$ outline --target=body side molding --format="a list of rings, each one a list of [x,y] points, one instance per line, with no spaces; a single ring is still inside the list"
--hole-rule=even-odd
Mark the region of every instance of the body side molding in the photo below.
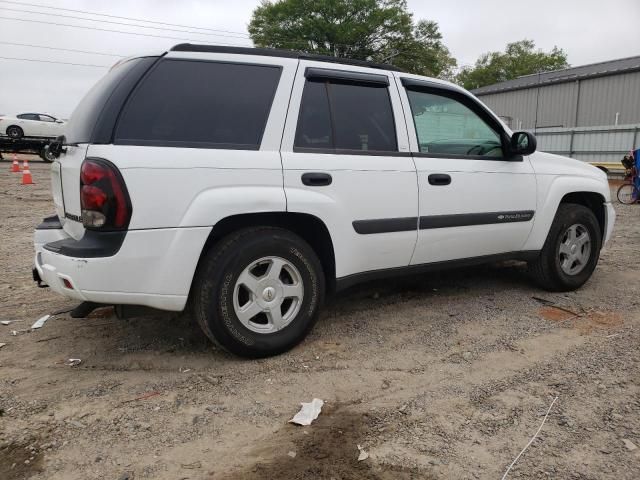
[[[373,234],[406,231],[410,231],[418,228],[422,230],[427,229],[459,227],[464,226],[525,222],[532,220],[535,214],[531,209],[524,211],[512,211],[443,215],[381,219],[359,220],[353,221],[352,224],[355,231],[360,234]]]

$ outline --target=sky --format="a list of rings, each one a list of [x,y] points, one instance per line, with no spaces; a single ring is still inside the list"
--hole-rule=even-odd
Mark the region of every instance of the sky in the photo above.
[[[105,2],[86,0],[0,0],[0,114],[14,114],[24,112],[48,113],[60,118],[67,118],[84,95],[119,57],[163,51],[175,44],[187,41],[201,41],[250,46],[246,28],[253,10],[259,4],[258,0],[112,0]],[[444,42],[460,65],[472,65],[480,54],[489,51],[502,50],[507,43],[527,38],[535,41],[537,47],[548,50],[556,45],[566,50],[570,65],[580,65],[640,54],[640,0],[540,0],[527,2],[510,0],[408,0],[408,7],[416,20],[427,19],[436,21],[440,26]],[[124,19],[95,16],[69,11],[62,8],[182,25],[186,27],[163,25],[166,29],[189,30],[197,34],[122,25],[117,23],[136,23]],[[106,55],[35,48],[43,46],[102,53]],[[13,58],[82,64],[72,65],[8,59]],[[101,31],[96,29],[136,32],[140,35]],[[57,25],[52,23],[87,26],[91,29]],[[94,18],[99,21],[88,21],[70,17]],[[217,31],[194,30],[194,26]]]

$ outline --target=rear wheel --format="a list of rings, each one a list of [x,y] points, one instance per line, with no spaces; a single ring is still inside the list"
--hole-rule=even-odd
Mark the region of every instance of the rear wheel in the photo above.
[[[44,162],[51,163],[55,160],[55,157],[50,150],[48,146],[46,146],[40,151],[39,155],[40,157]]]
[[[638,192],[632,183],[625,183],[618,188],[617,193],[617,197],[620,203],[625,204],[632,204],[638,201]]]
[[[9,126],[6,131],[6,133],[9,138],[16,139],[22,138],[24,135],[24,133],[21,127],[12,125],[14,126]]]
[[[320,263],[315,253],[307,243],[295,234],[283,229],[268,227],[261,227],[240,230],[223,239],[204,256],[195,279],[192,299],[195,318],[210,339],[232,353],[247,357],[264,357],[278,354],[290,349],[304,339],[313,326],[324,298],[324,277]]]
[[[593,212],[584,206],[575,204],[560,204],[539,258],[529,266],[535,280],[542,288],[552,291],[564,291],[575,290],[584,284],[591,276],[598,262],[601,245],[601,234],[598,222]]]

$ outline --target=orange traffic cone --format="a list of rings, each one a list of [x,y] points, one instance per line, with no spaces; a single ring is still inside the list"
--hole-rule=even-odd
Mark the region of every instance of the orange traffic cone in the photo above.
[[[26,168],[27,170],[29,169],[28,160],[25,158],[23,161],[22,170],[24,171]]]
[[[23,168],[22,175],[22,183],[23,185],[27,185],[34,184],[31,173],[29,169],[29,167],[26,161],[25,160],[25,165],[27,165]]]
[[[18,159],[17,161],[17,156],[14,152],[13,157],[13,161],[12,165],[11,172],[18,172],[20,171]]]

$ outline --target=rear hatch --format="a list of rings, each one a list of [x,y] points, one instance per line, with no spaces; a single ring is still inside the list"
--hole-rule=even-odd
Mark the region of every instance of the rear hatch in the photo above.
[[[78,240],[84,235],[84,229],[81,218],[80,191],[80,169],[88,148],[87,144],[65,147],[65,152],[61,153],[59,158],[52,165],[51,170],[52,194],[56,212],[61,221],[63,228],[68,235]]]
[[[68,123],[64,124],[63,141],[63,151],[52,165],[52,192],[56,210],[66,233],[76,239],[83,238],[84,230],[81,217],[80,188],[80,170],[90,144],[108,144],[112,142],[113,131],[119,114],[130,93],[158,57],[153,56],[128,59],[117,64],[92,88],[77,106]]]

